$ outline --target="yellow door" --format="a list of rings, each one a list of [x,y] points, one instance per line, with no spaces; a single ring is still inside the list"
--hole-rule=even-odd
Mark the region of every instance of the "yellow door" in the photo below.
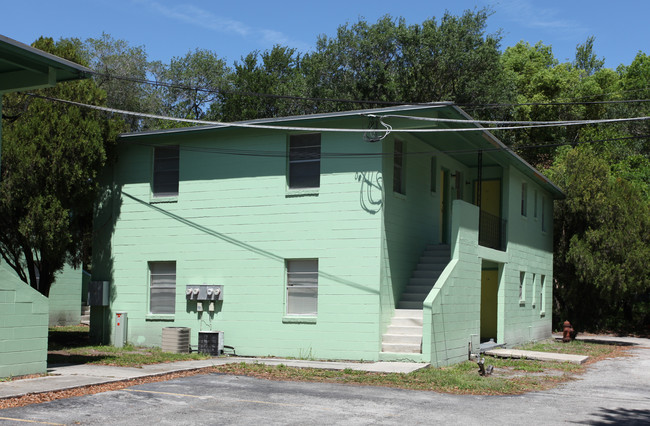
[[[500,179],[491,179],[481,181],[481,210],[497,217],[501,217],[501,183]],[[477,204],[477,194],[478,182],[475,182],[474,191],[474,196],[475,204]]]
[[[498,289],[498,270],[493,269],[482,270],[481,281],[481,298],[480,333],[481,341],[488,341],[491,337],[496,343],[497,337]]]

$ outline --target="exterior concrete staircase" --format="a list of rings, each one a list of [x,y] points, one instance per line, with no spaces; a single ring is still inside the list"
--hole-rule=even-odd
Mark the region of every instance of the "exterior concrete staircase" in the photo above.
[[[423,317],[423,302],[433,287],[436,281],[450,260],[450,245],[429,245],[422,255],[397,305],[394,316],[387,330],[382,339],[382,352],[399,353],[421,353]]]
[[[81,308],[81,314],[80,323],[82,324],[89,325],[90,321],[90,306],[86,305],[82,305]]]

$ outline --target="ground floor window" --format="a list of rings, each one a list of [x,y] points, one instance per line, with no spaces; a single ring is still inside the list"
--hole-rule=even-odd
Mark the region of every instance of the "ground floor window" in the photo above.
[[[149,262],[150,282],[150,287],[149,310],[151,314],[175,314],[176,278],[176,261],[165,261],[163,262]]]
[[[318,283],[318,259],[295,259],[286,261],[286,271],[287,275],[286,284],[286,315],[317,315]]]

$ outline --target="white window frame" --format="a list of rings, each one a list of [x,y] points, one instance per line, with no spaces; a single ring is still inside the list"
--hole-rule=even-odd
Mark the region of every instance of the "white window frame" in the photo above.
[[[150,315],[174,315],[176,304],[176,282],[177,270],[175,261],[148,261],[149,283],[149,308],[148,310]],[[158,298],[169,299],[161,304]],[[162,308],[158,308],[159,303]]]
[[[285,262],[286,280],[285,289],[285,315],[289,316],[308,317],[315,317],[318,312],[318,259],[287,259]],[[294,298],[308,296],[311,292],[313,295],[313,309],[300,309],[299,299]]]
[[[526,275],[527,275],[526,271],[520,271],[519,278],[519,300],[520,304],[525,304],[526,296]]]
[[[546,292],[546,287],[545,283],[546,279],[546,275],[541,275],[540,280],[540,316],[545,316]]]

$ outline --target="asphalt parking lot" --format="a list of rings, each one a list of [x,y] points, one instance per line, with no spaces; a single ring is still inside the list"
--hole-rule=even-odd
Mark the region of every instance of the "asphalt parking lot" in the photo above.
[[[632,356],[602,361],[590,367],[584,375],[553,390],[516,396],[466,396],[383,388],[317,383],[267,381],[248,377],[214,374],[196,376],[132,387],[121,390],[10,409],[0,410],[0,424],[72,424],[123,425],[238,424],[281,425],[294,424],[362,425],[373,424],[430,424],[437,421],[446,424],[558,424],[567,423],[590,424],[650,424],[650,341],[629,350]]]

